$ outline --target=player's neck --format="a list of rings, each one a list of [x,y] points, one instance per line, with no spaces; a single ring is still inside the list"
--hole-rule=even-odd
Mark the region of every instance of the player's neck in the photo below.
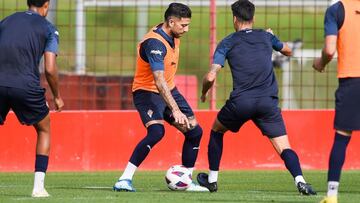
[[[238,24],[236,27],[236,31],[238,31],[252,29],[253,25],[252,27],[252,23],[240,23],[242,24]]]
[[[45,17],[45,13],[46,13],[44,10],[44,9],[33,6],[30,6],[28,10],[39,14],[41,16]]]
[[[169,37],[174,38],[174,37],[170,29],[170,28],[166,23],[165,21],[161,27],[162,29]]]

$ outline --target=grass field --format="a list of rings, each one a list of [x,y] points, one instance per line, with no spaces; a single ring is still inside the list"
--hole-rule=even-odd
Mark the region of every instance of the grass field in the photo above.
[[[219,183],[219,191],[216,193],[198,193],[176,192],[171,191],[166,187],[164,179],[164,171],[158,172],[138,172],[134,178],[134,185],[137,189],[137,193],[121,193],[112,191],[112,186],[120,174],[119,172],[75,173],[57,173],[49,172],[46,179],[47,189],[52,196],[45,199],[34,199],[30,197],[32,186],[33,173],[0,173],[0,202],[62,202],[86,203],[99,202],[170,202],[174,203],[187,202],[252,202],[257,203],[261,202],[265,203],[272,202],[294,202],[317,202],[325,195],[326,187],[326,171],[305,171],[305,177],[313,186],[318,191],[318,195],[310,197],[299,195],[295,187],[290,175],[287,171],[233,171],[221,172]],[[360,202],[360,171],[347,171],[342,174],[342,179],[340,190],[339,202],[344,203]]]

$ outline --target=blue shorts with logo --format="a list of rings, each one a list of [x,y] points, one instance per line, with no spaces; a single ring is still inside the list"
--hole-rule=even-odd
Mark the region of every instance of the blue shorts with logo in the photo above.
[[[247,121],[252,120],[255,124],[261,131],[263,135],[265,135],[270,138],[278,137],[287,134],[284,122],[281,114],[281,110],[278,106],[278,97],[273,97],[243,98],[241,96],[229,99],[219,112],[217,118],[226,128],[233,132],[238,132],[242,125]]]
[[[160,94],[149,91],[143,90],[136,90],[133,94],[133,100],[136,108],[139,113],[143,123],[145,126],[149,122],[155,120],[164,120],[171,124],[174,122],[174,118],[172,117],[172,113],[171,111]],[[177,87],[170,91],[172,95],[182,113],[183,113],[189,118],[195,116],[190,106],[185,99],[177,89]]]
[[[39,122],[48,115],[49,109],[46,103],[45,94],[45,89],[40,87],[36,88],[26,89],[21,89],[17,88],[0,86],[0,125],[4,124],[4,122],[9,111],[12,109],[16,115],[21,124],[31,125],[35,124]]]
[[[360,130],[360,78],[343,78],[339,80],[339,85],[336,91],[335,96],[336,100],[335,101],[335,111],[334,128],[338,130],[348,130],[346,131]]]

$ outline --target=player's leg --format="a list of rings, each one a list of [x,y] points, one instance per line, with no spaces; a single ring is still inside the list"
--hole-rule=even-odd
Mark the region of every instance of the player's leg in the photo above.
[[[347,147],[351,139],[352,131],[356,130],[360,130],[360,109],[359,105],[360,101],[360,92],[358,91],[360,87],[360,78],[351,78],[347,79],[340,79],[338,88],[335,95],[336,97],[334,127],[336,130],[333,145],[330,154],[329,162],[328,179],[328,185],[327,196],[323,202],[330,202],[330,200],[333,202],[337,201],[338,190],[341,174],[342,167],[344,163],[346,157],[346,153]]]
[[[284,122],[282,117],[280,108],[278,108],[278,102],[277,98],[269,97],[258,99],[257,106],[257,114],[256,118],[253,118],[253,121],[262,132],[264,136],[265,135],[269,138],[273,146],[284,162],[286,167],[293,177],[296,185],[300,193],[306,195],[315,195],[316,193],[311,187],[304,179],[298,156],[294,150],[292,150],[287,136]]]
[[[167,107],[164,113],[164,119],[184,134],[185,139],[184,140],[182,151],[182,165],[189,169],[192,174],[198,154],[200,142],[202,137],[203,131],[201,127],[198,123],[192,110],[192,109],[186,100],[176,88],[171,91],[172,95],[182,113],[187,116],[190,124],[190,129],[185,126],[187,125],[182,125],[174,122],[171,110]]]
[[[171,91],[172,95],[180,109],[188,118],[190,124],[190,128],[188,128],[184,125],[179,124],[174,122],[172,115],[172,113],[169,108],[166,108],[164,115],[164,119],[183,133],[185,138],[182,149],[182,164],[193,174],[195,163],[197,159],[198,154],[200,147],[200,142],[202,137],[203,131],[201,127],[198,123],[192,110],[190,106],[180,92],[176,88]],[[194,182],[190,186],[186,191],[208,192],[208,189],[200,186]]]
[[[187,130],[186,126],[180,125],[176,123],[171,124],[183,133],[185,137],[182,149],[182,165],[183,165],[190,171],[191,175],[193,174],[195,163],[197,159],[199,148],[200,150],[200,143],[202,135],[202,129],[198,124],[194,116],[190,117],[189,116],[189,121],[191,128]],[[186,191],[191,192],[207,192],[210,191],[206,188],[201,186],[194,181],[193,181],[191,185],[186,189]]]
[[[224,134],[227,130],[227,129],[224,125],[219,122],[218,118],[216,118],[213,124],[212,129],[210,133],[210,139],[208,145],[208,153],[209,171],[209,175],[202,173],[198,175],[198,180],[200,184],[201,181],[201,185],[203,185],[207,187],[210,191],[211,192],[216,192],[217,190],[217,185],[219,169],[223,150],[223,140]]]
[[[135,188],[132,186],[132,182],[133,176],[138,168],[148,155],[151,150],[163,137],[165,132],[163,124],[159,123],[155,123],[147,127],[147,133],[145,137],[137,144],[123,173],[120,177],[118,181],[113,188],[116,191],[126,191],[135,192]]]
[[[197,122],[195,116],[190,116],[192,117],[188,117],[191,128],[189,129],[188,129],[184,126],[175,123],[171,124],[184,134],[185,137],[182,149],[182,165],[183,165],[190,170],[191,174],[193,173],[194,168],[197,158],[200,147],[200,142],[202,137],[203,131],[201,127]]]
[[[346,155],[346,151],[348,144],[350,141],[352,132],[348,131],[336,130],[334,141],[330,154],[329,162],[328,179],[328,187],[326,201],[322,201],[325,202],[330,202],[330,198],[333,201],[337,200],[338,190],[340,179],[342,167],[344,163]]]
[[[177,104],[179,108],[188,118],[190,125],[190,129],[185,125],[180,124],[176,123],[172,115],[171,110],[167,107],[164,113],[164,119],[170,124],[176,128],[183,133],[185,137],[182,150],[182,165],[189,169],[192,174],[199,150],[199,145],[201,140],[202,134],[202,128],[200,127],[190,106],[180,92],[176,88],[171,91],[173,97]]]
[[[134,103],[139,113],[143,123],[147,130],[146,136],[137,144],[123,173],[115,184],[113,188],[116,191],[127,191],[134,192],[135,188],[132,186],[132,182],[133,176],[137,169],[145,159],[153,147],[164,137],[165,131],[163,124],[163,112],[166,106],[165,104],[159,95],[146,91],[140,91],[134,92]]]
[[[44,183],[45,179],[45,175],[47,170],[49,157],[50,147],[50,118],[49,113],[46,117],[39,122],[33,125],[37,133],[36,156],[35,163],[35,167],[34,184],[32,196],[35,197],[45,197],[49,196],[45,189]]]
[[[308,183],[304,179],[299,159],[295,151],[291,149],[288,139],[288,135],[284,135],[278,137],[270,138],[270,140],[273,146],[277,152],[283,160],[286,167],[293,177],[294,179],[295,184],[297,187],[300,193],[306,195],[316,195],[316,193]]]
[[[45,89],[40,87],[33,87],[26,90],[22,89],[14,88],[10,88],[9,93],[11,107],[15,113],[17,117],[22,124],[33,125],[37,133],[36,156],[35,160],[35,164],[34,185],[32,195],[34,197],[48,197],[49,195],[45,189],[45,185],[44,184],[46,171],[47,171],[50,147],[50,124],[49,109],[46,103],[45,96]]]
[[[208,147],[209,174],[200,173],[197,178],[199,183],[204,186],[208,188],[212,192],[216,192],[218,188],[217,185],[218,176],[223,149],[223,138],[225,133],[229,130],[233,132],[237,132],[240,128],[251,116],[251,101],[247,100],[243,100],[239,102],[235,101],[228,100],[219,112],[213,124],[210,136]]]

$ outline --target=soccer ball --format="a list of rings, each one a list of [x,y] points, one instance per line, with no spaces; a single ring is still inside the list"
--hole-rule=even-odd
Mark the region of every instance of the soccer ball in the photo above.
[[[173,165],[175,166],[171,166],[167,171],[165,178],[168,188],[172,190],[184,190],[188,188],[192,182],[191,172],[184,166],[180,165]]]

